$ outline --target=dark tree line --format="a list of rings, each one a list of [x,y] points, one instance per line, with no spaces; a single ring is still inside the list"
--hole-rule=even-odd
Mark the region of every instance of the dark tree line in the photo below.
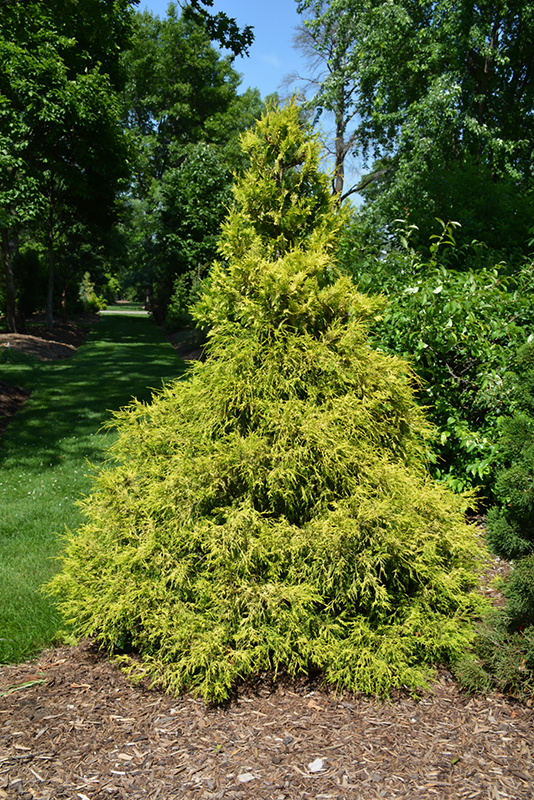
[[[231,143],[258,111],[259,99],[255,93],[238,95],[239,78],[231,66],[233,55],[224,58],[212,44],[212,40],[235,53],[244,52],[253,40],[250,27],[241,28],[223,12],[211,13],[211,2],[195,0],[182,11],[171,5],[166,20],[135,12],[133,0],[16,0],[0,4],[0,225],[3,269],[0,293],[10,331],[24,325],[24,316],[40,308],[46,309],[47,324],[52,327],[54,315],[78,303],[80,276],[89,271],[99,291],[117,287],[117,277],[134,271],[129,283],[155,287],[158,303],[168,304],[175,276],[209,261],[210,251],[198,252],[187,261],[172,244],[181,225],[193,230],[187,221],[171,221],[173,202],[179,210],[187,205],[175,196],[179,170],[192,163],[220,178],[216,187],[205,184],[204,198],[194,198],[200,216],[211,216],[203,204],[221,204],[232,164]],[[206,219],[208,239],[220,218]]]

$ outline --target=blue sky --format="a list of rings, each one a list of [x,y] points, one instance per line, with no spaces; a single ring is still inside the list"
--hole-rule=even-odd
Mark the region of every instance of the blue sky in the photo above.
[[[249,86],[258,88],[262,97],[277,91],[286,75],[305,69],[297,51],[292,46],[293,31],[302,19],[296,12],[297,3],[293,0],[215,0],[212,11],[223,11],[235,19],[240,27],[247,25],[253,26],[255,38],[248,57],[237,58],[234,63],[234,68],[243,75],[242,91]],[[139,10],[148,9],[160,17],[165,17],[169,0],[141,0],[138,6]]]
[[[296,26],[302,22],[302,17],[296,12],[297,4],[296,0],[215,0],[211,12],[223,11],[235,19],[239,26],[251,25],[254,29],[255,40],[251,47],[249,56],[235,59],[234,68],[243,75],[243,81],[240,88],[243,92],[249,86],[259,88],[262,98],[278,90],[282,99],[291,94],[291,87],[280,87],[285,77],[292,74],[307,75],[307,70],[304,60],[292,44]],[[140,11],[146,8],[160,17],[165,17],[170,0],[141,0],[137,7]],[[361,165],[349,157],[345,163],[347,185],[357,181],[361,173]],[[326,134],[326,139],[331,139],[332,135],[327,119],[321,117],[321,127]],[[360,199],[356,194],[351,200],[357,204]],[[331,160],[327,155],[324,166],[328,167]]]

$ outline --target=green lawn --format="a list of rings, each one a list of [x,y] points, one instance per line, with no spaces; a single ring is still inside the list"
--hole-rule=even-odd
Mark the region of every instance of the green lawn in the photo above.
[[[186,367],[159,330],[147,317],[140,314],[140,306],[112,307],[90,331],[87,341],[71,359],[48,362],[25,358],[13,363],[0,364],[0,377],[5,382],[31,389],[33,393],[0,438],[0,663],[24,660],[52,641],[61,623],[51,601],[39,589],[53,574],[64,528],[76,527],[82,518],[74,501],[91,488],[91,471],[88,462],[95,465],[102,461],[111,436],[99,429],[113,411],[128,403],[132,396],[145,400],[150,400],[152,389],[159,389],[163,382],[181,375]]]

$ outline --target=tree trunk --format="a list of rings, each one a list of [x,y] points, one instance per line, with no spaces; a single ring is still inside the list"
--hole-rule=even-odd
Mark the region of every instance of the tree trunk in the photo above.
[[[47,330],[53,330],[53,303],[54,281],[54,206],[53,187],[51,186],[49,197],[49,213],[48,236],[48,287],[46,313],[46,326]],[[51,182],[53,183],[53,178]]]
[[[336,136],[335,141],[335,163],[333,181],[333,193],[341,198],[343,192],[345,172],[344,163],[347,152],[346,144],[344,139],[345,133],[345,111],[344,92],[337,99],[335,110]]]
[[[346,153],[345,150],[345,143],[342,137],[338,135],[335,142],[335,165],[333,181],[333,193],[339,197],[343,194],[344,180],[344,162]]]
[[[67,322],[66,295],[67,289],[67,280],[65,277],[64,281],[61,299],[62,322],[65,323]]]
[[[2,254],[4,263],[7,301],[6,308],[6,315],[8,331],[13,333],[17,333],[16,318],[16,298],[13,269],[12,266],[12,244],[10,241],[7,229],[2,229],[1,235],[2,245]]]
[[[152,283],[146,287],[145,292],[145,309],[152,312],[154,305],[153,288]]]

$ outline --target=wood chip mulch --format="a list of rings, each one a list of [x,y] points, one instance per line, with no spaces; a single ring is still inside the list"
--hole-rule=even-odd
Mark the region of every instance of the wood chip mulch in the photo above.
[[[77,646],[46,651],[37,662],[0,668],[0,797],[39,800],[125,798],[207,798],[286,800],[297,798],[372,800],[376,798],[522,800],[534,797],[534,711],[503,696],[471,697],[462,694],[448,673],[441,672],[435,685],[419,699],[400,694],[389,702],[330,693],[311,682],[280,680],[274,685],[268,676],[240,689],[226,708],[211,708],[190,694],[176,699],[142,686],[132,687],[110,661],[102,657],[89,641]]]

